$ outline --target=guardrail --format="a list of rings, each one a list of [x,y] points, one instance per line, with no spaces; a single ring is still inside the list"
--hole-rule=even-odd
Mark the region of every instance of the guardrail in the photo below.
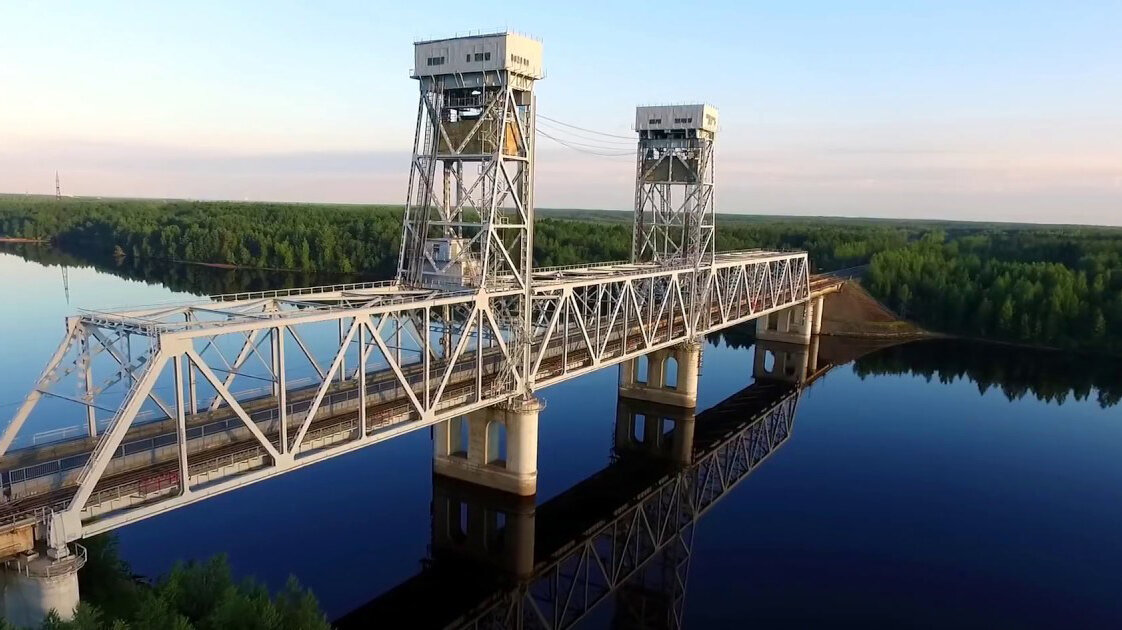
[[[77,543],[73,543],[74,551],[67,557],[55,560],[45,560],[41,562],[35,562],[39,559],[38,554],[30,560],[20,556],[5,562],[5,567],[22,575],[30,577],[45,578],[55,577],[74,573],[83,567],[89,558],[85,547]]]

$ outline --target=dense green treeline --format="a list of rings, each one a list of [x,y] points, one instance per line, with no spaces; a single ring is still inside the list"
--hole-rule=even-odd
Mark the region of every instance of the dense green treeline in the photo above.
[[[400,210],[394,207],[220,202],[70,199],[59,201],[31,198],[0,198],[0,234],[12,237],[47,239],[69,250],[147,258],[155,258],[269,268],[348,273],[360,270],[389,276],[396,267],[400,227]]]
[[[717,246],[718,251],[755,248],[806,249],[817,272],[869,264],[869,291],[902,314],[933,330],[1026,343],[1122,353],[1122,229],[851,219],[722,217],[718,217]],[[12,196],[0,198],[0,236],[44,239],[104,267],[109,260],[122,276],[164,280],[167,273],[193,276],[175,281],[191,292],[217,293],[276,286],[276,277],[194,272],[168,272],[159,261],[174,260],[298,271],[291,281],[314,280],[299,274],[340,274],[340,278],[387,279],[397,266],[401,207],[143,200],[54,199]],[[631,251],[631,231],[627,212],[543,210],[535,223],[534,264],[548,266],[626,259]]]
[[[115,536],[101,535],[84,541],[89,553],[89,561],[79,574],[79,588],[82,598],[72,620],[62,622],[54,612],[41,625],[42,630],[220,630],[232,628],[248,630],[329,630],[329,625],[314,596],[291,578],[281,591],[272,596],[265,587],[251,580],[235,583],[225,557],[218,556],[205,562],[178,564],[169,573],[151,584],[132,576],[128,565],[119,559]],[[0,619],[0,630],[7,630],[13,627]]]
[[[871,293],[902,314],[936,330],[1055,347],[1122,352],[1122,233],[1113,231],[1069,229],[1016,232],[987,232],[948,239],[942,232],[935,231],[904,247],[874,254],[866,279]]]
[[[63,251],[55,247],[39,244],[0,244],[0,253],[10,253],[46,266],[56,266],[74,268],[92,268],[128,280],[163,286],[175,291],[203,295],[211,295],[272,290],[289,288],[354,283],[382,279],[373,274],[288,271],[254,268],[227,269],[197,264],[183,264],[157,258],[120,257],[84,251]]]
[[[298,204],[142,200],[54,199],[0,196],[0,236],[50,240],[68,251],[105,259],[116,253],[117,258],[174,260],[310,272],[361,273],[388,279],[396,267],[400,238],[400,208],[388,206],[353,206]],[[903,227],[825,224],[820,226],[804,221],[753,223],[735,221],[718,228],[717,250],[760,248],[807,249],[818,269],[828,270],[867,263],[872,254],[907,243],[918,231]],[[551,218],[550,212],[535,222],[535,262],[539,267],[627,259],[631,249],[631,231],[629,222]]]

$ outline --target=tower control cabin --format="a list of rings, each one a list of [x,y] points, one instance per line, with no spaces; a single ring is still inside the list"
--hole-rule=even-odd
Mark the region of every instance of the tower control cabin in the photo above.
[[[398,278],[408,285],[428,287],[493,287],[529,277],[531,247],[534,119],[533,82],[543,77],[541,42],[519,34],[507,32],[415,42],[413,78],[420,82],[420,96],[415,143]]]
[[[636,108],[635,129],[638,135],[638,156],[632,257],[634,261],[677,262],[695,264],[712,261],[715,250],[713,197],[713,145],[718,125],[718,110],[709,104],[641,106]]]

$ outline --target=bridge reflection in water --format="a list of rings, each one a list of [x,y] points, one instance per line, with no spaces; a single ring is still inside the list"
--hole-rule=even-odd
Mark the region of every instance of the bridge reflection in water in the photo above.
[[[802,389],[861,351],[830,342],[832,359],[822,359],[817,341],[808,347],[781,343],[757,343],[753,384],[705,411],[619,397],[610,465],[545,503],[434,473],[430,553],[418,574],[336,621],[339,628],[357,628],[388,619],[408,620],[410,627],[533,628],[568,628],[586,618],[598,604],[614,597],[613,623],[622,627],[681,627],[695,524],[705,513],[762,464],[790,438]]]

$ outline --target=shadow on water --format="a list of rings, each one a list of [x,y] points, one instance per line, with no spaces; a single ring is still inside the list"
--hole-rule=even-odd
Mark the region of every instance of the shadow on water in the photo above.
[[[793,428],[801,387],[783,380],[760,379],[704,412],[619,397],[609,465],[544,503],[433,474],[429,554],[419,573],[336,621],[338,628],[365,628],[385,619],[409,619],[414,627],[540,627],[540,620],[549,619],[548,627],[571,627],[595,615],[611,617],[613,627],[681,627],[695,526],[699,519],[786,443]]]

